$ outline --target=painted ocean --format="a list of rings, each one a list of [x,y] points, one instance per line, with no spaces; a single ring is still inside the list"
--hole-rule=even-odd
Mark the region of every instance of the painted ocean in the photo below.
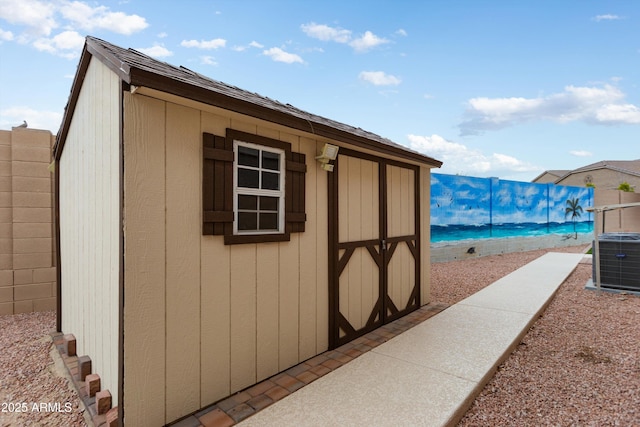
[[[431,243],[441,242],[474,239],[502,238],[507,237],[521,237],[538,236],[550,234],[565,235],[574,235],[574,222],[524,223],[515,223],[471,225],[431,225]],[[593,221],[583,221],[581,222],[576,222],[576,231],[580,234],[589,233],[593,233]]]

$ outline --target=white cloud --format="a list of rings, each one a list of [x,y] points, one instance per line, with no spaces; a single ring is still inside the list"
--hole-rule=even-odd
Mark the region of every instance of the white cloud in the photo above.
[[[381,71],[364,71],[359,74],[359,78],[364,81],[371,83],[377,86],[394,85],[398,85],[401,83],[401,79],[395,76],[385,73]]]
[[[105,29],[119,34],[128,35],[138,32],[148,27],[148,24],[144,18],[134,14],[128,15],[122,12],[111,12],[107,6],[97,6],[93,7],[81,1],[60,1],[59,13],[75,27],[90,31],[97,29]]]
[[[501,129],[520,123],[541,120],[547,120],[563,123],[574,121],[582,121],[593,124],[613,125],[618,124],[640,124],[640,111],[637,106],[623,102],[625,95],[621,90],[614,86],[606,84],[600,87],[586,87],[566,86],[562,92],[542,97],[532,98],[513,97],[509,98],[489,98],[485,97],[473,98],[468,101],[465,113],[465,119],[459,126],[463,135],[480,133],[484,131]]]
[[[312,22],[301,26],[302,31],[310,37],[324,41],[332,41],[338,43],[350,45],[356,52],[365,52],[373,48],[382,44],[389,43],[389,40],[377,36],[370,31],[366,31],[363,35],[357,38],[352,38],[352,32],[349,30]],[[402,35],[406,35],[405,30],[398,30],[398,34]]]
[[[442,161],[441,173],[461,174],[475,176],[494,176],[539,171],[541,168],[502,153],[494,153],[487,155],[478,150],[472,149],[462,144],[447,140],[439,135],[423,136],[408,134],[410,148]]]
[[[14,39],[14,36],[12,32],[10,31],[5,31],[0,28],[0,41],[10,41]]]
[[[201,56],[200,58],[202,64],[209,65],[217,66],[218,64],[214,57],[210,56]]]
[[[640,108],[631,104],[610,104],[600,107],[596,113],[596,121],[604,123],[613,123],[640,124]]]
[[[620,16],[611,14],[606,14],[602,15],[598,15],[593,18],[592,19],[598,22],[605,20],[618,20],[622,19]]]
[[[330,27],[325,25],[312,22],[308,24],[302,24],[301,27],[302,31],[310,37],[325,41],[333,41],[339,43],[348,43],[351,39],[351,31],[345,29]]]
[[[56,21],[54,16],[57,8],[57,4],[48,1],[30,0],[2,0],[0,3],[0,18],[5,20],[10,23],[27,27],[27,33],[31,38],[35,37],[48,36],[53,30],[59,26]]]
[[[571,150],[569,153],[574,156],[579,157],[589,157],[593,155],[591,152],[583,150]]]
[[[357,52],[365,52],[379,45],[389,43],[388,39],[381,38],[369,31],[366,31],[364,35],[350,42],[349,45],[354,48]]]
[[[53,54],[69,58],[77,57],[79,53],[72,53],[65,47],[78,42],[69,40],[69,35],[83,33],[90,31],[103,30],[125,35],[130,35],[149,27],[146,19],[138,15],[112,11],[106,6],[94,5],[81,1],[58,0],[54,1],[26,0],[0,0],[0,18],[16,26],[22,27],[19,35],[14,35],[13,39],[24,44],[31,44],[38,49]],[[52,33],[59,28],[65,29],[57,35],[51,38]]]
[[[149,56],[157,58],[169,57],[173,55],[173,53],[161,44],[155,44],[154,46],[147,48],[136,48],[136,50]]]
[[[254,48],[263,49],[264,47],[263,45],[255,41],[251,41],[248,45],[233,46],[231,49],[235,51],[241,52],[246,50],[250,48]]]
[[[62,119],[62,113],[58,112],[44,111],[40,111],[24,106],[15,106],[6,109],[0,110],[0,128],[7,129],[22,124],[23,120],[27,120],[29,128],[36,129],[43,129],[48,130],[55,134],[59,129]]]
[[[38,50],[43,51],[69,59],[78,58],[82,48],[83,49],[85,38],[75,31],[64,31],[51,38],[41,38],[34,41],[33,46]]]
[[[304,63],[303,59],[299,56],[295,54],[289,53],[280,48],[274,47],[263,51],[264,55],[269,57],[277,62],[282,62],[290,64],[293,63]]]
[[[190,48],[193,47],[201,49],[217,49],[222,48],[226,46],[226,40],[221,38],[216,38],[208,41],[202,40],[199,41],[195,40],[184,40],[181,42],[181,46]]]
[[[400,36],[406,37],[408,35],[406,31],[403,29],[398,29],[395,34],[399,35]]]

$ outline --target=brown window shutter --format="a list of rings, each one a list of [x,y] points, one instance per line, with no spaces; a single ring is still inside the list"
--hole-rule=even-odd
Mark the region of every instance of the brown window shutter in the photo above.
[[[224,235],[226,230],[230,231],[233,224],[233,144],[224,137],[203,132],[203,235]]]
[[[285,218],[287,231],[291,233],[300,232],[305,232],[305,226],[306,217],[305,208],[305,182],[306,168],[305,155],[302,153],[291,152],[291,158],[287,159],[286,168],[286,187],[285,204],[286,214]]]

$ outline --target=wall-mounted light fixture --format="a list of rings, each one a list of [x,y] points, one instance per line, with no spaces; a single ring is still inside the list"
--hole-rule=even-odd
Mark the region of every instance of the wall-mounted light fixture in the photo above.
[[[321,163],[322,169],[329,172],[332,172],[334,168],[334,165],[329,163],[331,161],[336,159],[339,151],[339,147],[331,144],[325,143],[319,156],[316,156],[316,160]]]

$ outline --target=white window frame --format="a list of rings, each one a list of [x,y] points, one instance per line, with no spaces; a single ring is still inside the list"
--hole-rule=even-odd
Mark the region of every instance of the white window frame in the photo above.
[[[234,158],[233,169],[233,210],[234,214],[233,231],[233,235],[253,235],[284,234],[285,230],[285,184],[286,162],[285,151],[281,149],[264,145],[256,144],[238,140],[234,140],[233,145]],[[264,151],[280,155],[279,174],[279,190],[256,189],[238,186],[238,168],[254,169],[259,171],[259,187],[261,184],[262,176],[261,171],[274,172],[272,169],[262,169],[261,164],[258,168],[247,166],[239,165],[238,158],[238,147],[242,146],[260,151],[260,162],[262,157],[261,154]],[[238,230],[238,195],[266,196],[279,198],[278,209],[278,230]]]

